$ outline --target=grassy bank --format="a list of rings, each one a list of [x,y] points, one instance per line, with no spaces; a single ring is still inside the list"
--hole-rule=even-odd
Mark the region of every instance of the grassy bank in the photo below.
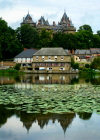
[[[18,70],[12,69],[8,69],[6,70],[0,70],[0,75],[14,75],[17,74],[15,75],[23,74],[25,73]]]
[[[100,75],[100,71],[99,70],[95,70],[90,68],[83,68],[85,69],[81,69],[79,72],[79,76],[82,77],[94,77],[96,75]]]

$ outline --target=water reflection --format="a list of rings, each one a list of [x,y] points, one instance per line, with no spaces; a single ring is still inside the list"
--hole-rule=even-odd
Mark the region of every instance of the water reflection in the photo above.
[[[47,126],[50,120],[52,120],[52,123],[55,123],[57,121],[60,125],[62,128],[64,132],[65,133],[67,129],[72,122],[75,116],[76,116],[75,113],[67,114],[69,113],[65,114],[45,114],[47,115],[39,114],[28,114],[24,112],[20,112],[13,110],[9,110],[9,112],[6,108],[5,110],[5,107],[1,105],[0,108],[0,127],[4,126],[3,125],[7,123],[8,118],[9,118],[14,115],[16,114],[16,116],[20,118],[20,120],[23,124],[23,125],[27,130],[28,132],[32,126],[32,124],[36,123],[37,122],[38,122],[38,126],[42,129],[46,126]]]
[[[100,85],[100,77],[85,77],[83,78],[78,76],[80,75],[70,74],[32,74],[34,75],[30,74],[25,74],[23,75],[14,75],[4,76],[0,76],[0,83],[1,85],[6,84],[15,84],[15,86],[20,88],[20,87],[24,88],[22,87],[32,88],[32,85],[35,84],[93,84]]]
[[[15,115],[20,118],[20,120],[23,124],[23,125],[27,130],[28,132],[32,126],[32,124],[36,123],[37,122],[38,122],[38,126],[42,129],[46,126],[48,125],[49,121],[53,120],[52,121],[52,122],[54,125],[56,121],[58,122],[63,130],[64,134],[65,133],[67,129],[71,124],[73,120],[76,116],[76,114],[75,113],[67,114],[69,113],[63,114],[45,114],[47,115],[41,114],[28,114],[24,112],[21,112],[13,110],[9,110],[9,111],[2,105],[0,105],[0,127],[1,127],[5,124],[7,123],[8,118],[9,118],[14,115]],[[84,120],[89,120],[91,118],[92,114],[93,113],[78,113],[79,117]]]
[[[39,140],[41,137],[41,140],[51,140],[49,139],[56,140],[63,140],[67,139],[76,140],[85,140],[83,139],[99,140],[100,136],[99,132],[100,128],[100,125],[98,125],[100,121],[100,116],[96,114],[86,113],[82,113],[74,114],[76,113],[70,114],[49,114],[45,115],[37,114],[26,114],[25,112],[21,112],[13,110],[11,110],[7,111],[4,106],[0,105],[0,140],[15,140],[13,139],[20,140],[33,140],[33,136],[35,140]]]

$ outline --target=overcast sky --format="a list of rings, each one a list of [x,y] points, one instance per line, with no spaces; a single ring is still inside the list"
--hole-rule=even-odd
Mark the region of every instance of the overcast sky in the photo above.
[[[35,22],[41,17],[39,16],[44,16],[45,18],[49,20],[50,24],[51,23],[55,20],[57,24],[61,18],[64,12],[64,8],[65,9],[67,14],[71,19],[75,27],[78,29],[78,27],[84,24],[89,24],[92,28],[95,33],[98,30],[100,30],[100,0],[0,0],[0,17],[1,17],[8,22],[9,25],[14,28],[17,28],[25,15],[28,13],[28,9],[30,13],[30,14]]]

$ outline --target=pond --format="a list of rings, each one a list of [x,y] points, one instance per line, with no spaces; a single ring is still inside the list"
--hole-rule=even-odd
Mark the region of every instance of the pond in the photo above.
[[[31,75],[16,75],[0,76],[0,140],[41,140],[85,140],[83,139],[90,140],[100,140],[100,132],[99,134],[100,127],[99,123],[100,123],[100,76],[79,77],[78,75],[54,74],[49,74]]]

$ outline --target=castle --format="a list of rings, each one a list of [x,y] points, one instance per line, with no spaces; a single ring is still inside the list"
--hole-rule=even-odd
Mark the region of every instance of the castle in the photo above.
[[[65,11],[62,17],[60,23],[59,21],[57,25],[54,20],[52,25],[50,25],[48,20],[44,20],[46,19],[42,16],[41,17],[38,21],[37,25],[33,20],[29,13],[29,11],[27,15],[27,16],[23,18],[23,23],[22,21],[21,25],[26,24],[28,24],[36,28],[40,31],[41,29],[45,29],[49,31],[51,30],[52,31],[56,33],[56,32],[71,33],[75,33],[76,29],[72,23],[72,22],[67,15]]]

